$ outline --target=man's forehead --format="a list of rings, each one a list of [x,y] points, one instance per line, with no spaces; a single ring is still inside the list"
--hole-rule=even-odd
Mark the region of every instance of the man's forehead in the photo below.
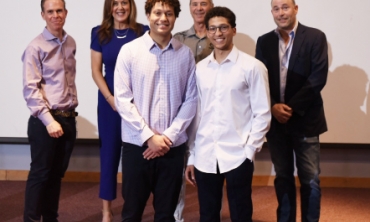
[[[212,0],[190,0],[190,4],[194,2],[201,3],[203,2],[212,3]]]
[[[271,0],[271,5],[282,4],[291,4],[295,5],[295,0]]]
[[[174,10],[173,6],[170,6],[169,4],[162,2],[158,2],[153,6],[152,10],[170,11],[174,11]]]

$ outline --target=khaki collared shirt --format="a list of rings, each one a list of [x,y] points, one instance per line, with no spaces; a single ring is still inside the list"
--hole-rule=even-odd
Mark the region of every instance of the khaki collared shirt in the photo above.
[[[213,51],[213,47],[212,45],[206,36],[202,38],[199,38],[196,34],[194,27],[193,25],[189,30],[184,31],[174,34],[174,38],[178,40],[190,48],[193,53],[196,63],[197,63],[207,57]]]

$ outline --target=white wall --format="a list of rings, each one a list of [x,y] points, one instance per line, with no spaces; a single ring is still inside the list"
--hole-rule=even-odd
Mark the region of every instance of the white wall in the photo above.
[[[337,143],[365,143],[370,144],[370,122],[367,97],[369,93],[368,89],[370,76],[370,29],[366,28],[370,17],[370,0],[355,0],[349,3],[344,1],[329,0],[325,1],[319,0],[296,0],[299,7],[298,20],[304,24],[321,29],[327,34],[329,44],[330,68],[328,84],[323,92],[325,106],[329,127],[329,131],[322,136],[322,142]],[[0,71],[1,75],[0,88],[0,101],[2,105],[0,112],[0,137],[26,137],[27,120],[29,113],[22,96],[22,66],[20,58],[25,47],[32,39],[42,31],[44,23],[40,15],[39,1],[19,0],[17,1],[0,1],[1,26],[0,45],[2,52],[0,56]],[[84,0],[67,0],[67,8],[69,10],[65,30],[77,40],[77,79],[78,95],[80,103],[77,111],[81,114],[78,118],[79,138],[97,138],[96,115],[97,89],[91,77],[89,47],[91,28],[101,22],[103,0],[88,1]],[[254,55],[256,41],[259,36],[275,28],[270,11],[270,0],[214,0],[215,5],[227,6],[237,14],[237,28],[238,34],[235,39],[237,47],[250,54]],[[176,23],[173,33],[189,28],[192,22],[189,12],[189,0],[179,0],[182,4],[182,11]],[[137,0],[138,12],[138,21],[147,24],[144,12],[144,0]]]

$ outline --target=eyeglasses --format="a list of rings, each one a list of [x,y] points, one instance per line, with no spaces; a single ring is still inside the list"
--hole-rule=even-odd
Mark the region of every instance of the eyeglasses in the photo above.
[[[215,34],[219,28],[220,32],[225,33],[229,30],[230,26],[228,25],[222,25],[217,27],[215,26],[211,26],[208,28],[208,32],[211,34]]]

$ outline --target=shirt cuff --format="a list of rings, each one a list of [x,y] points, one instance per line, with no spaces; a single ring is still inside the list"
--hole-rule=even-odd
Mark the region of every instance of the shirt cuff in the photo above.
[[[47,126],[53,122],[54,120],[55,122],[55,120],[49,111],[46,112],[41,114],[38,117],[42,122],[45,126]]]
[[[175,133],[171,133],[171,131],[169,128],[165,130],[162,134],[166,136],[172,143],[173,144],[175,144],[177,139],[177,137]]]
[[[195,156],[191,154],[190,154],[188,158],[187,165],[189,166],[190,165],[194,165],[195,160]]]
[[[249,146],[246,146],[245,149],[246,157],[252,162],[254,161],[255,155],[255,150]]]
[[[142,145],[144,145],[148,139],[152,137],[154,134],[152,130],[147,126],[145,126],[140,135],[141,135]]]

